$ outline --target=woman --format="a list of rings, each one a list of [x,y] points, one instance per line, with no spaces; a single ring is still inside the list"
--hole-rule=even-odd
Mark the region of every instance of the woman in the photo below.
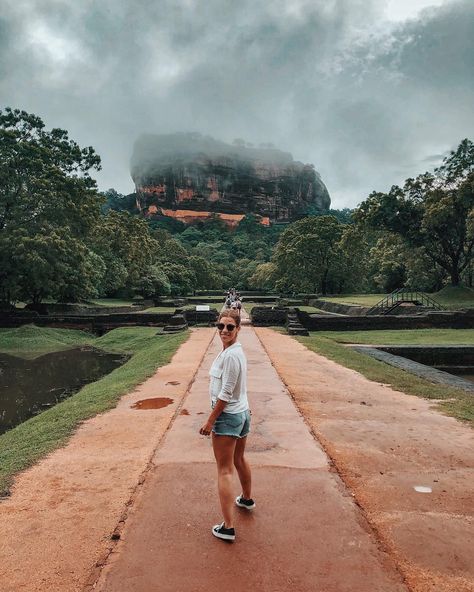
[[[251,472],[250,467],[244,455],[247,437],[250,429],[250,412],[248,404],[246,388],[247,361],[241,345],[237,340],[240,329],[240,317],[237,311],[227,310],[220,314],[217,325],[223,348],[212,364],[210,371],[210,392],[212,411],[207,421],[200,429],[201,435],[209,435],[212,431],[212,443],[218,471],[218,490],[224,521],[212,528],[212,534],[219,538],[230,541],[236,540],[233,520],[233,508],[234,504],[247,510],[254,510],[255,504],[251,497]],[[234,500],[232,489],[233,469],[235,465],[242,488],[242,493]]]

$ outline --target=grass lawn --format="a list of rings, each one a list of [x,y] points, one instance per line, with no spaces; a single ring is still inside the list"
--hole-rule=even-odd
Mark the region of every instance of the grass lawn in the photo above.
[[[408,330],[399,332],[400,338],[395,335],[396,331],[346,332],[313,332],[307,337],[297,337],[299,341],[311,350],[328,358],[344,366],[357,371],[370,380],[392,386],[396,390],[428,399],[436,400],[436,406],[444,412],[456,418],[474,424],[474,397],[463,391],[444,385],[437,385],[409,373],[357,352],[338,342],[339,341],[380,344],[398,343],[409,344],[415,343],[438,344],[472,343],[472,337],[466,334],[474,332],[467,330]],[[457,338],[456,333],[462,333]]]
[[[34,357],[43,353],[65,349],[87,344],[106,351],[131,354],[131,358],[123,365],[96,382],[86,385],[76,394],[0,436],[0,496],[7,493],[14,474],[30,466],[47,454],[65,444],[74,431],[81,422],[115,406],[119,398],[149,377],[161,366],[168,363],[178,348],[188,337],[188,332],[156,336],[157,328],[149,327],[118,328],[98,337],[79,331],[59,329],[48,329],[29,326],[16,329],[0,329],[0,350],[15,355],[19,354]]]
[[[387,295],[385,294],[343,294],[345,295],[329,296],[321,296],[320,299],[326,301],[344,304],[363,306],[372,306],[378,303],[382,299]]]
[[[431,295],[433,298],[443,306],[447,308],[474,308],[474,290],[466,287],[457,287],[447,286],[438,292]]]
[[[174,307],[151,307],[143,310],[137,311],[136,310],[134,314],[136,314],[141,313],[139,314],[148,313],[174,313],[177,307],[173,306]]]
[[[107,307],[126,306],[130,306],[137,301],[127,300],[107,298],[103,299],[96,299],[89,301],[95,305]]]
[[[180,308],[184,310],[190,310],[195,311],[196,307],[196,304],[188,304],[181,307],[172,306],[174,307],[151,307],[141,311],[136,311],[142,313],[152,313],[171,312],[175,312],[176,308]],[[212,309],[216,309],[219,311],[225,303],[215,302],[207,302],[202,305],[208,305]]]
[[[382,345],[474,345],[474,331],[470,329],[417,329],[415,330],[384,330],[362,331],[346,331],[348,332],[337,331],[319,332],[319,335],[337,342]]]
[[[0,352],[7,353],[14,356],[32,359],[47,353],[69,349],[85,345],[95,345],[97,338],[91,334],[83,331],[76,330],[49,328],[42,328],[31,325],[24,325],[20,327],[10,329],[0,328]]]
[[[249,315],[253,307],[271,307],[277,304],[265,303],[261,303],[249,302],[243,301],[243,307]],[[302,311],[310,313],[322,313],[325,312],[317,308],[311,306],[301,305],[294,306]],[[288,306],[292,306],[291,304]]]
[[[322,311],[322,310],[315,307],[304,305],[299,305],[295,308],[297,308],[300,310],[311,314],[312,313],[325,313],[325,311]]]
[[[207,302],[206,303],[212,304],[214,307],[219,304],[223,306],[225,302],[225,298],[223,294],[222,296],[190,296],[186,297],[189,302],[200,301],[201,301],[205,298]]]
[[[242,304],[242,308],[250,315],[251,312],[254,307],[263,306],[262,304],[257,303],[253,302],[243,301]]]
[[[453,309],[462,308],[474,308],[474,290],[466,287],[457,287],[447,286],[438,292],[429,295],[444,307]],[[337,303],[364,306],[373,306],[386,296],[386,294],[345,294],[334,296],[322,296],[321,299]]]

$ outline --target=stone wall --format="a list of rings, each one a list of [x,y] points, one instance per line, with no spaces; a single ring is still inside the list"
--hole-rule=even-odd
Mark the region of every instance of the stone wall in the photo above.
[[[286,308],[266,307],[254,307],[250,314],[250,319],[253,326],[283,326],[286,324],[288,311]]]
[[[119,327],[130,326],[150,326],[163,327],[167,325],[174,313],[138,313],[99,315],[42,315],[31,312],[30,313],[0,314],[0,327],[5,328],[12,328],[21,326],[27,324],[34,324],[38,326],[42,326],[85,330],[100,334],[112,329]]]
[[[404,329],[453,328],[460,328],[467,329],[474,328],[474,310],[466,311],[428,313],[417,316],[410,315],[404,316],[400,315],[346,316],[333,316],[310,314],[298,310],[298,316],[301,323],[305,328],[311,331],[344,331]]]

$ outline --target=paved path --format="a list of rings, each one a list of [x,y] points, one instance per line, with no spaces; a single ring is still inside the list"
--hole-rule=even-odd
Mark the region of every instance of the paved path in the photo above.
[[[178,350],[170,363],[160,368],[154,375],[121,399],[116,407],[83,423],[63,448],[59,449],[16,477],[11,497],[0,500],[0,592],[82,592],[87,581],[95,581],[102,564],[115,544],[111,540],[111,535],[121,525],[127,514],[127,509],[146,474],[152,456],[184,397],[215,332],[211,329],[200,329],[192,332],[189,339]],[[150,411],[139,410],[133,407],[139,400],[163,396],[171,402],[167,407]]]
[[[432,401],[398,392],[386,385],[368,380],[360,374],[312,352],[293,338],[259,327],[256,331],[272,361],[304,416],[336,467],[339,474],[354,496],[377,535],[396,562],[410,589],[417,592],[474,592],[474,433],[471,427],[434,409]],[[420,486],[430,492],[417,491]]]
[[[341,481],[295,406],[252,328],[243,326],[240,337],[249,361],[249,392],[253,413],[253,431],[249,437],[249,459],[253,467],[254,495],[258,507],[253,514],[238,511],[236,522],[237,541],[230,545],[212,537],[210,527],[221,519],[216,490],[216,471],[209,439],[198,436],[198,430],[208,412],[208,369],[220,346],[217,336],[211,344],[183,406],[154,457],[153,468],[148,474],[141,493],[131,508],[121,538],[103,570],[96,588],[102,592],[200,592],[257,590],[272,592],[286,591],[357,592],[401,592],[407,590],[394,564],[383,550],[350,493]]]

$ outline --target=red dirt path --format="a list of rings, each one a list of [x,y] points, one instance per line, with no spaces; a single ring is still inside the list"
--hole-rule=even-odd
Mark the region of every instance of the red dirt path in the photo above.
[[[265,329],[256,329],[257,333],[274,365],[315,434],[334,463],[344,482],[354,494],[379,539],[395,560],[411,589],[417,592],[473,592],[474,587],[474,434],[471,428],[432,409],[432,402],[395,391],[389,387],[372,382],[360,375],[310,351],[290,337]],[[417,493],[414,486],[429,486],[433,493]]]
[[[472,429],[430,408],[430,402],[391,390],[310,352],[293,339],[270,330],[242,328],[242,340],[249,359],[249,390],[253,411],[253,430],[249,440],[249,457],[254,469],[256,512],[237,515],[237,540],[232,546],[212,538],[209,526],[221,520],[215,488],[215,470],[209,441],[196,433],[208,411],[207,369],[219,346],[216,340],[203,358],[214,331],[199,328],[175,355],[171,363],[121,401],[116,409],[84,423],[66,446],[17,478],[12,497],[0,503],[0,591],[5,592],[76,592],[93,589],[118,592],[223,590],[253,589],[274,592],[281,590],[336,592],[428,592],[474,592],[473,515],[474,458]],[[161,409],[131,409],[138,400],[163,397],[174,401]],[[416,493],[415,485],[431,486],[431,494]],[[287,387],[298,406],[301,416],[288,394]]]

